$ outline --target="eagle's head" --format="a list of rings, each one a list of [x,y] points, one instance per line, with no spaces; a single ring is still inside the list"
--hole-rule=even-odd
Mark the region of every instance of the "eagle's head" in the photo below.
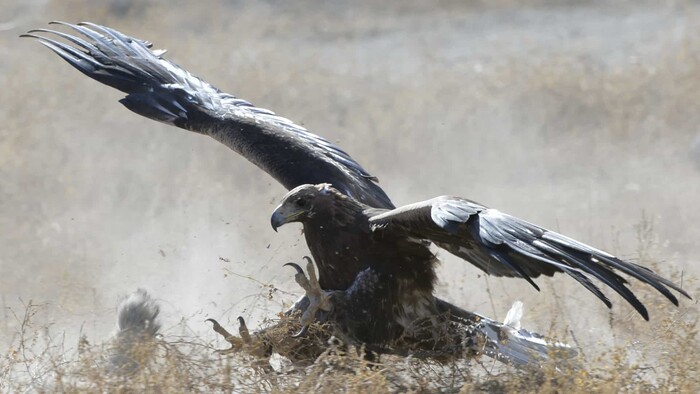
[[[274,211],[271,217],[271,224],[274,230],[285,224],[292,222],[305,222],[323,210],[323,207],[327,207],[333,205],[331,202],[347,198],[329,184],[325,183],[315,185],[307,184],[299,186],[288,192]]]

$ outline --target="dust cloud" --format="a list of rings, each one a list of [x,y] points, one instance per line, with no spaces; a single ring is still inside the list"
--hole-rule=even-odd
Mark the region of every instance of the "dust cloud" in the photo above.
[[[114,308],[119,296],[144,286],[162,302],[165,331],[184,319],[194,334],[213,337],[203,319],[211,317],[230,323],[241,314],[254,326],[300,294],[284,264],[308,253],[299,227],[289,226],[276,233],[269,227],[269,214],[286,190],[268,176],[215,140],[140,118],[117,103],[121,94],[84,77],[40,45],[17,35],[53,20],[90,21],[111,26],[169,51],[166,57],[225,91],[272,110],[339,144],[374,175],[397,205],[445,194],[464,196],[631,259],[651,255],[664,275],[683,273],[684,280],[699,275],[700,169],[697,164],[700,138],[700,8],[694,3],[583,2],[569,7],[541,2],[419,2],[320,2],[207,2],[114,0],[110,2],[46,1],[0,3],[0,179],[0,283],[4,314],[0,337],[7,342],[18,328],[13,314],[30,300],[45,305],[39,322],[54,334],[65,332],[71,342],[79,330],[91,338],[105,338],[114,327]],[[613,296],[613,313],[568,277],[540,278],[541,294],[514,279],[485,278],[478,270],[443,252],[438,294],[468,309],[502,319],[513,300],[525,301],[525,328],[564,336],[573,329],[582,343],[608,342],[607,321],[637,318],[619,297]]]

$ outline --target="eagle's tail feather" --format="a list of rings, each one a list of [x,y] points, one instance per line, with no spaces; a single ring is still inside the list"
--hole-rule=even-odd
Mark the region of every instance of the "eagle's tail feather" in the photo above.
[[[552,359],[571,361],[576,358],[578,352],[570,346],[545,337],[539,334],[520,328],[519,318],[522,314],[522,303],[517,300],[509,312],[505,322],[501,323],[485,317],[480,317],[475,329],[476,336],[483,336],[482,341],[476,340],[474,346],[475,350],[506,363],[521,367],[530,366],[540,367]],[[509,319],[513,314],[520,315],[514,319]]]
[[[508,313],[504,322],[500,322],[455,306],[437,298],[437,309],[442,312],[448,312],[456,322],[461,322],[470,328],[471,343],[470,349],[511,365],[524,368],[541,367],[551,360],[566,361],[574,368],[578,352],[571,346],[526,330],[520,327],[520,320],[522,316],[522,303],[518,300]]]

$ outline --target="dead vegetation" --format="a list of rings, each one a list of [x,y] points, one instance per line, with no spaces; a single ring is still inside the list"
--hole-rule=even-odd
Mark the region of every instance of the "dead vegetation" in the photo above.
[[[698,318],[696,305],[683,305],[675,310],[650,289],[641,289],[639,297],[655,316],[663,316],[649,323],[634,317],[621,319],[611,317],[608,329],[616,340],[616,346],[611,348],[579,348],[580,356],[577,367],[559,360],[555,357],[541,368],[526,370],[511,368],[483,356],[465,357],[444,361],[383,355],[378,362],[368,362],[362,349],[344,346],[321,326],[313,326],[307,338],[293,339],[290,335],[299,330],[299,321],[277,318],[266,321],[258,333],[275,351],[271,357],[244,345],[224,356],[216,351],[218,345],[196,336],[179,336],[171,333],[188,331],[187,321],[130,350],[129,356],[138,367],[115,371],[110,365],[114,352],[120,351],[114,340],[93,343],[83,336],[79,338],[51,337],[48,328],[34,324],[36,316],[45,312],[47,306],[28,302],[19,310],[10,311],[19,326],[11,346],[0,361],[0,392],[221,392],[320,393],[461,392],[575,393],[662,392],[693,393],[700,385],[700,344],[698,336]],[[660,270],[680,283],[682,279],[694,295],[698,293],[696,280]],[[654,232],[647,221],[639,226],[640,237],[651,237]],[[642,249],[640,262],[659,268]]]

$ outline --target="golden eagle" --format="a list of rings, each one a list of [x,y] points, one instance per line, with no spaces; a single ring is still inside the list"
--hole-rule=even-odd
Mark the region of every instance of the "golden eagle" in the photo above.
[[[433,296],[436,258],[429,248],[432,243],[462,258],[490,275],[522,278],[538,289],[532,278],[562,272],[570,275],[610,307],[612,303],[590,279],[595,278],[617,292],[648,320],[647,310],[628,288],[623,274],[651,285],[677,306],[678,301],[669,288],[689,297],[681,288],[648,269],[522,220],[463,198],[446,196],[396,208],[371,175],[339,147],[280,116],[219,90],[162,57],[164,51],[152,50],[152,43],[129,37],[111,28],[89,23],[73,24],[54,22],[76,31],[79,35],[44,29],[30,31],[26,36],[35,38],[87,76],[128,94],[120,102],[130,110],[146,117],[212,137],[247,158],[291,190],[272,215],[272,225],[276,228],[288,222],[302,222],[309,249],[319,269],[318,286],[330,293],[322,294],[302,275],[297,279],[314,294],[311,311],[330,308],[328,300],[331,296],[340,321],[352,327],[351,334],[361,341],[380,344],[411,332],[414,322],[446,311],[467,313]],[[71,44],[48,38],[46,34],[58,36]],[[314,313],[306,313],[306,324]]]

